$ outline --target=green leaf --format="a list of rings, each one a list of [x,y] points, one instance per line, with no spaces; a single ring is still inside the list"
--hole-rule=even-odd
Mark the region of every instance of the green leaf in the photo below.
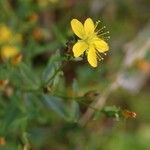
[[[23,89],[24,88],[31,89],[38,89],[40,85],[38,77],[36,76],[30,67],[25,64],[20,64],[19,69],[20,73],[20,77],[21,77],[23,83],[22,84]]]
[[[51,57],[48,63],[48,64],[44,70],[42,76],[42,80],[44,84],[50,84],[54,81],[53,80],[57,74],[58,73],[62,70],[58,69],[60,68],[61,62],[61,58],[59,54],[59,52],[55,52],[57,53]]]
[[[68,114],[67,109],[64,104],[61,98],[53,96],[45,95],[43,95],[44,100],[47,106],[57,113],[58,115],[67,120],[68,120]]]
[[[78,83],[76,79],[74,79],[73,82],[72,86],[74,94],[74,97],[76,95],[79,89]]]
[[[58,49],[59,45],[57,42],[53,41],[52,43],[47,43],[49,44],[45,43],[44,45],[41,45],[32,39],[31,38],[28,44],[25,48],[25,50],[28,49],[28,51],[25,51],[26,55],[32,58],[33,57],[48,51],[48,52],[52,52],[56,49]]]
[[[102,112],[98,110],[96,111],[95,112],[93,117],[93,121],[94,120],[100,119],[100,118],[102,114]]]
[[[102,114],[104,114],[108,117],[112,117],[117,119],[118,121],[120,117],[120,108],[118,108],[115,106],[106,106],[101,110],[97,110],[95,111],[93,119],[95,120],[100,119],[101,115],[102,117]]]
[[[102,111],[106,116],[110,117],[114,117],[118,119],[118,118],[120,115],[120,108],[118,108],[115,106],[105,106]]]
[[[70,112],[70,120],[76,122],[79,120],[80,113],[79,104],[74,100],[73,99],[70,109],[71,107],[69,114]]]
[[[10,66],[7,64],[0,64],[0,79],[3,80],[1,79],[6,79],[10,77],[12,72],[10,70]]]
[[[27,126],[28,120],[28,116],[26,115],[21,115],[23,116],[18,116],[18,118],[17,118],[12,122],[10,127],[13,129],[17,129],[16,130],[18,129],[22,129],[20,130],[25,131]]]

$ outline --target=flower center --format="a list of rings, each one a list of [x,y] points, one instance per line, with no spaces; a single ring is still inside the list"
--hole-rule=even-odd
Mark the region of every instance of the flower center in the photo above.
[[[93,43],[94,39],[98,36],[97,35],[94,31],[94,33],[90,35],[85,37],[84,41],[89,45]]]

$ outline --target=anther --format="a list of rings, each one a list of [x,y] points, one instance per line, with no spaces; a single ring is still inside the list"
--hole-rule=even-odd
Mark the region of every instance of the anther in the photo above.
[[[97,33],[101,34],[101,33],[105,32],[103,31],[106,27],[107,26],[103,26],[102,28],[97,31]]]
[[[105,32],[100,34],[100,35],[104,35],[109,34],[109,31]]]

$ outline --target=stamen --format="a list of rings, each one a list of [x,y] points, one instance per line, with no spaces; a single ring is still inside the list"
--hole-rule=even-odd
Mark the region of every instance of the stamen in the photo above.
[[[106,26],[104,26],[95,33],[99,34],[101,33],[105,31],[102,30],[106,29]]]
[[[96,29],[98,25],[101,21],[99,19],[96,23],[95,28]]]
[[[110,39],[110,36],[105,37],[108,39]]]
[[[109,37],[106,33],[106,35],[102,35],[102,37],[100,34],[101,38],[103,38],[105,40],[109,40],[110,39],[110,35]]]
[[[99,55],[98,54],[97,57],[97,58],[99,62],[103,59],[99,58]]]
[[[109,33],[110,32],[105,30],[106,28],[106,26],[104,26],[102,27],[97,31],[95,31],[96,35],[100,37],[100,38],[104,38],[103,39],[108,41],[110,38]],[[101,21],[100,20],[96,22],[95,29]]]
[[[109,34],[109,31],[102,33],[100,33],[101,37],[103,35]]]
[[[106,27],[107,26],[103,26],[102,28],[97,31],[97,33],[100,33],[100,31],[103,31]]]
[[[99,61],[103,60],[104,59],[100,54],[98,51],[96,51],[97,57]]]
[[[106,52],[102,52],[100,53],[106,56],[108,54]]]
[[[110,38],[110,36],[103,36],[104,39],[108,41]]]

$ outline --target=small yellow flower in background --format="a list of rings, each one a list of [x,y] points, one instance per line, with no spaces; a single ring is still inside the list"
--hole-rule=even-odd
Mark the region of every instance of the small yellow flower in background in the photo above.
[[[12,30],[11,32],[10,28],[3,24],[0,24],[0,43],[9,42],[12,38]]]
[[[17,47],[9,46],[3,46],[0,51],[0,55],[3,60],[8,59],[13,57],[19,53],[19,49]]]
[[[98,34],[101,32],[95,30],[97,26],[97,24],[95,25],[91,18],[87,18],[84,23],[84,25],[79,21],[77,19],[73,19],[71,22],[71,26],[73,31],[80,39],[73,47],[73,49],[74,57],[78,57],[82,55],[85,51],[87,55],[87,59],[89,63],[92,67],[97,67],[97,61],[102,59],[102,56],[101,58],[100,53],[104,53],[109,50],[109,47],[107,43],[103,40],[102,35],[103,34]]]
[[[11,30],[11,28],[4,24],[0,24],[0,44],[9,44],[7,43],[11,44],[9,43],[13,44],[11,43],[15,44],[18,44],[22,42],[22,35],[20,33],[16,33]]]

